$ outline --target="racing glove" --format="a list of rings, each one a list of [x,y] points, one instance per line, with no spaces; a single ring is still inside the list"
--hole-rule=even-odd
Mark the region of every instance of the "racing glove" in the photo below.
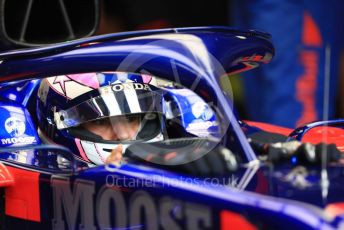
[[[334,144],[330,144],[320,143],[315,145],[310,143],[302,143],[298,141],[285,142],[269,143],[262,143],[250,140],[250,143],[252,147],[259,155],[261,159],[275,164],[284,162],[289,161],[292,163],[317,165],[321,164],[322,160],[326,160],[326,163],[337,162],[341,157],[341,153]],[[326,156],[323,155],[326,154]]]
[[[142,143],[130,146],[125,153],[129,160],[128,161],[133,163],[143,163],[172,171],[179,172],[196,176],[218,176],[227,174],[227,173],[236,171],[239,167],[238,160],[234,154],[228,149],[208,140],[200,138],[179,138],[160,142],[150,143]]]

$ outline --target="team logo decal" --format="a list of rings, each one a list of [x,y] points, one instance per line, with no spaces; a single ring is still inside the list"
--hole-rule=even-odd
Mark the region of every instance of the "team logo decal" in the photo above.
[[[112,92],[117,92],[127,90],[141,90],[152,91],[149,85],[147,84],[135,82],[130,80],[126,80],[125,82],[122,82],[118,80],[112,84],[108,86],[103,87],[99,89],[101,94],[104,94]]]
[[[26,128],[25,123],[25,122],[15,117],[9,117],[5,122],[5,129],[12,137],[16,137],[20,136],[24,134]]]
[[[10,137],[1,139],[1,145],[24,144],[29,144],[36,143],[36,138],[33,136],[29,136],[25,135],[26,127],[25,121],[22,120],[16,117],[11,117],[7,119],[6,120],[4,124],[6,132],[10,135]]]
[[[192,105],[192,113],[195,117],[196,118],[201,118],[206,121],[211,119],[212,118],[214,114],[212,110],[206,103],[202,102],[197,102]]]
[[[116,92],[126,90],[146,90],[151,91],[149,85],[140,83],[125,83],[121,84],[115,84],[111,86],[112,91]]]

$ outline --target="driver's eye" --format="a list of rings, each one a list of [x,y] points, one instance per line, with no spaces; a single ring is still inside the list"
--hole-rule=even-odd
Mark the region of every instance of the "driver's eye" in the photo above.
[[[99,119],[101,120],[96,120],[92,121],[92,124],[96,125],[100,125],[100,126],[104,125],[108,125],[109,123],[110,122],[106,119]]]
[[[133,123],[131,122],[135,122],[139,120],[139,116],[129,116],[126,118],[128,122]]]
[[[139,121],[140,116],[120,116],[122,117],[106,118],[100,119],[98,120],[94,120],[90,122],[92,125],[99,126],[109,126],[117,123],[122,124],[129,123],[133,123]]]
[[[109,122],[114,123],[121,123],[121,124],[125,123],[129,123],[138,122],[140,120],[140,116],[130,115],[132,116],[125,116],[111,117],[109,120]]]

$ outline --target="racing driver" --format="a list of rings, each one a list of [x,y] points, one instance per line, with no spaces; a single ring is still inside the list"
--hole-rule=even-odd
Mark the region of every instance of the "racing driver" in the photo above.
[[[151,142],[163,140],[165,131],[163,119],[164,109],[163,98],[161,90],[155,86],[156,79],[149,75],[118,72],[104,72],[100,73],[87,73],[56,76],[43,79],[38,90],[37,115],[39,126],[39,134],[43,142],[60,144],[69,148],[84,160],[97,165],[107,163],[119,164],[122,160],[122,154],[129,145],[136,142]]]

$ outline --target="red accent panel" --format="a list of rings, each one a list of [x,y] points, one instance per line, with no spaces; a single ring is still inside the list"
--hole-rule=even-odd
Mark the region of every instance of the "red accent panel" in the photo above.
[[[241,230],[256,230],[257,228],[249,222],[242,216],[239,214],[225,210],[224,210],[220,212],[221,230],[232,230],[236,229]]]
[[[319,47],[322,45],[322,37],[319,29],[317,25],[312,17],[308,11],[304,12],[304,21],[302,39],[303,44],[310,46],[314,46]]]
[[[341,203],[336,203],[330,204],[325,207],[325,212],[331,216],[334,217],[339,215],[343,215],[344,213],[344,202],[339,202]]]
[[[5,187],[10,186],[14,184],[14,180],[12,175],[8,170],[7,168],[4,164],[0,163],[0,187]]]
[[[34,221],[40,222],[41,219],[40,214],[40,205],[39,182],[39,177],[40,173],[17,168],[8,166],[7,168],[14,177],[15,182],[13,187],[6,188],[5,193],[5,211],[6,215],[12,216],[18,218]]]
[[[330,127],[316,127],[305,133],[302,142],[309,142],[315,144],[317,144],[324,141],[329,144],[336,144],[337,148],[341,151],[344,152],[344,131],[342,128]]]
[[[256,63],[254,64],[246,62],[242,62],[243,65],[244,63],[245,67],[242,68],[231,72],[228,72],[227,75],[232,75],[247,71],[254,68],[258,67],[258,64]]]
[[[317,84],[319,54],[317,51],[307,50],[303,50],[300,54],[300,63],[303,67],[304,71],[303,75],[299,77],[298,81],[296,83],[296,99],[300,102],[302,107],[301,116],[297,121],[296,126],[300,126],[306,123],[314,121],[318,119],[317,117],[315,99]],[[304,12],[302,38],[302,43],[307,47],[321,47],[323,42],[320,30],[309,12]]]
[[[300,76],[296,83],[296,99],[300,102],[302,107],[301,116],[298,120],[296,125],[297,127],[313,121],[318,120],[316,110],[316,104],[315,100],[316,96],[317,81],[318,69],[318,64],[319,54],[315,51],[302,51],[300,55],[300,61],[303,66],[304,72],[302,76]]]
[[[287,128],[275,125],[259,122],[249,121],[245,121],[248,125],[256,127],[268,132],[271,132],[281,134],[287,136],[294,130]]]

